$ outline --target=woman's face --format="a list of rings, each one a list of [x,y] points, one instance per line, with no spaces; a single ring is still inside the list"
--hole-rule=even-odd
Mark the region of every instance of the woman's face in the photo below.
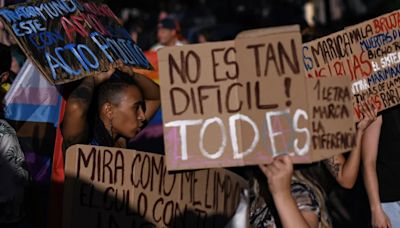
[[[122,136],[128,138],[132,138],[136,136],[139,132],[145,120],[145,117],[143,107],[143,100],[142,95],[139,89],[135,86],[127,86],[124,90],[121,96],[121,99],[118,105],[112,105],[112,126],[114,133]]]

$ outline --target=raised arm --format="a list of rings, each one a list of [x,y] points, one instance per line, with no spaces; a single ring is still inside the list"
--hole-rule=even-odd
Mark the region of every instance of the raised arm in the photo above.
[[[146,110],[145,114],[146,120],[150,120],[154,115],[157,111],[161,104],[160,97],[160,89],[157,83],[154,82],[154,81],[147,77],[143,75],[135,73],[132,71],[131,67],[124,65],[120,60],[118,63],[118,68],[119,70],[128,74],[133,77],[137,85],[140,87],[143,94],[146,106]]]
[[[63,136],[63,152],[65,157],[65,152],[68,147],[74,144],[83,143],[87,143],[88,139],[88,135],[87,116],[92,99],[95,87],[99,84],[108,79],[116,69],[110,65],[110,70],[106,72],[102,72],[98,74],[93,77],[87,77],[81,81],[81,82],[72,92],[68,98],[64,115],[62,132]]]
[[[379,195],[378,178],[377,179],[376,165],[381,126],[382,124],[382,116],[379,116],[376,121],[372,123],[370,127],[366,131],[362,146],[362,157],[364,172],[364,182],[367,193],[369,200],[371,212],[372,222],[372,227],[390,227],[390,222],[388,218],[381,207],[381,203]]]
[[[276,206],[282,226],[285,228],[301,228],[318,227],[318,217],[316,213],[305,211],[300,211],[296,201],[293,197],[291,191],[291,179],[293,171],[293,166],[291,160],[289,156],[286,155],[275,158],[272,164],[268,165],[260,165],[260,168],[267,177],[268,181],[269,188]]]
[[[363,106],[363,118],[357,125],[356,138],[356,142],[355,146],[350,153],[347,159],[341,154],[335,155],[328,159],[324,160],[324,164],[325,164],[329,171],[340,185],[345,188],[349,189],[353,187],[356,181],[359,171],[360,164],[361,158],[361,146],[363,138],[364,133],[368,127],[372,122],[376,120],[377,110],[373,105],[369,103],[365,103]]]

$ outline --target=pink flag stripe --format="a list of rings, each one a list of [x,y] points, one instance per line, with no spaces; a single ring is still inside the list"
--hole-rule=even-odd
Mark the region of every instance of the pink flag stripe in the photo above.
[[[13,95],[8,101],[7,103],[20,104],[45,105],[50,105],[54,106],[58,104],[58,100],[59,98],[57,89],[54,87],[48,87],[46,88],[20,88],[16,89]]]

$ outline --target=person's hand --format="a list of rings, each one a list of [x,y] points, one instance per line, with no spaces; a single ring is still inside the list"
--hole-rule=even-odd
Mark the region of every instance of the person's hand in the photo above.
[[[124,64],[122,60],[121,61],[120,59],[115,62],[116,64],[116,68],[120,71],[129,75],[132,76],[134,75],[134,73],[131,67]]]
[[[372,218],[372,227],[375,228],[391,228],[391,224],[389,219],[385,213],[382,208],[380,208],[371,212]]]
[[[368,101],[367,102],[363,102],[361,105],[362,118],[357,125],[357,130],[363,132],[367,129],[370,124],[376,120],[378,111],[375,105],[372,103]]]
[[[94,84],[97,85],[98,85],[108,80],[115,71],[117,67],[116,63],[109,65],[109,70],[104,72],[100,72],[94,75]]]
[[[274,196],[281,194],[291,194],[291,179],[293,171],[293,165],[291,159],[288,155],[280,156],[275,158],[271,164],[267,165],[258,165],[262,171],[266,176],[268,180],[268,183],[271,194]]]

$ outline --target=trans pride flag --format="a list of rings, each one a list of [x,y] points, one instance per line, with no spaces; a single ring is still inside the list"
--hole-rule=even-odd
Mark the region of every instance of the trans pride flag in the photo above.
[[[47,81],[28,59],[21,69],[20,72],[6,96],[6,118],[10,120],[19,121],[24,121],[46,123],[52,123],[57,126],[59,115],[61,100],[62,102],[62,97],[55,86],[50,85]]]
[[[6,118],[15,129],[26,158],[28,169],[34,181],[46,184],[50,183],[51,165],[51,161],[54,149],[54,145],[60,112],[62,97],[55,86],[49,84],[46,80],[28,59],[21,69],[5,98],[5,114]]]
[[[53,156],[55,152],[56,142],[56,138],[61,108],[63,102],[63,98],[55,86],[49,84],[46,80],[28,59],[21,69],[5,98],[5,114],[7,120],[15,129],[23,151],[24,151],[27,168],[32,178],[32,182],[28,192],[28,207],[30,218],[28,218],[34,227],[47,227],[47,221],[50,189],[52,172]]]

